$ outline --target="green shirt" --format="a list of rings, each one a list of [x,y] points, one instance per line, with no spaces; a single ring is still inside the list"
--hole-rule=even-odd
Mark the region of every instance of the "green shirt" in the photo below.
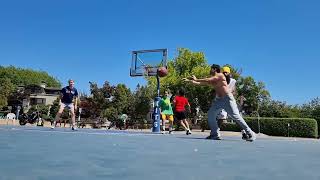
[[[161,113],[167,115],[173,115],[173,112],[172,107],[170,102],[170,98],[166,97],[165,97],[161,99],[160,103]]]

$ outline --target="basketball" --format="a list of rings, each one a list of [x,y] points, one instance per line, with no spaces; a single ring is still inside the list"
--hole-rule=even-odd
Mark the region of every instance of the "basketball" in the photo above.
[[[161,77],[165,77],[168,73],[168,71],[166,67],[159,67],[158,70],[158,76]]]

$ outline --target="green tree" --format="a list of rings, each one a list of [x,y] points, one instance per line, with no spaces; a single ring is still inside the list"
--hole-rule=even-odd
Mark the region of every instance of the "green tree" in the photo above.
[[[110,121],[116,124],[123,126],[123,123],[120,117],[123,114],[128,114],[132,108],[133,107],[133,103],[132,94],[129,88],[128,88],[123,84],[118,84],[118,85],[114,87],[112,94],[108,103],[102,113],[102,117],[106,118]]]
[[[84,99],[81,102],[81,106],[83,109],[83,113],[82,113],[85,117],[89,117],[93,118],[102,117],[106,118],[111,121],[115,120],[118,116],[125,113],[129,113],[130,109],[133,105],[132,104],[132,94],[129,88],[128,88],[123,84],[118,84],[117,86],[111,85],[107,80],[101,88],[94,82],[90,82],[90,88],[91,96],[82,98]]]
[[[90,97],[86,99],[87,103],[87,105],[89,105],[88,109],[85,109],[91,114],[93,118],[100,117],[104,114],[101,113],[110,106],[111,99],[114,94],[115,90],[115,86],[110,85],[110,84],[107,80],[100,89],[97,84],[92,82],[90,82],[90,87],[91,97]]]
[[[299,106],[295,105],[288,105],[284,102],[272,100],[262,101],[259,111],[259,115],[263,117],[268,117],[287,118],[295,118],[300,117],[300,110]]]
[[[311,101],[306,104],[303,104],[301,107],[301,113],[303,117],[314,118],[318,120],[320,120],[320,98],[318,97],[311,100]]]
[[[152,106],[152,103],[154,99],[154,94],[153,89],[147,86],[142,86],[138,85],[134,93],[133,94],[134,99],[132,108],[130,112],[130,116],[134,119],[145,119],[147,114],[149,113]]]
[[[29,92],[22,91],[21,88],[18,88],[19,86],[26,87],[34,85],[38,85],[43,82],[46,82],[47,85],[51,87],[61,87],[61,83],[55,78],[51,76],[46,72],[42,71],[37,71],[29,69],[17,68],[13,66],[6,67],[0,66],[0,73],[1,81],[0,83],[2,83],[0,87],[0,109],[5,106],[7,106],[8,101],[13,102],[18,102],[22,103],[22,99],[24,99],[28,93]]]
[[[109,121],[114,122],[118,121],[119,120],[118,116],[119,118],[119,111],[114,107],[110,107],[106,109],[102,112],[102,116],[108,118]]]
[[[207,112],[215,95],[215,91],[212,87],[208,86],[195,86],[189,83],[182,82],[182,78],[189,77],[192,75],[202,78],[210,76],[210,66],[207,62],[204,53],[200,52],[193,52],[188,49],[182,48],[178,50],[178,56],[172,60],[168,62],[168,69],[169,73],[167,76],[160,79],[161,87],[162,90],[169,89],[176,94],[178,90],[182,88],[186,90],[186,95],[189,100],[191,104],[192,109],[196,109],[196,106],[200,106],[201,110]],[[242,70],[233,67],[229,64],[224,65],[230,67],[232,76],[239,82],[237,84],[238,94],[236,98],[240,99],[238,98],[243,95],[246,99],[245,111],[250,114],[258,110],[258,106],[261,102],[270,98],[270,94],[266,89],[264,83],[260,82],[256,82],[252,77],[242,77],[241,74]],[[156,86],[156,79],[152,77],[148,77],[148,84],[155,92]]]
[[[24,86],[33,84],[37,84],[37,85],[43,82],[47,82],[45,83],[50,87],[61,87],[61,83],[55,78],[51,76],[46,72],[42,71],[37,71],[30,69],[17,68],[13,66],[6,67],[0,66],[0,77],[7,78],[9,78],[11,81],[15,86],[22,85]]]
[[[49,117],[50,115],[50,119],[54,119],[59,109],[59,106],[60,98],[59,98],[55,100],[51,106],[49,112],[50,110]]]
[[[177,93],[179,89],[185,89],[186,93],[186,96],[189,100],[193,110],[197,104],[199,105],[203,111],[207,111],[210,105],[214,95],[214,89],[208,86],[195,86],[191,84],[183,82],[182,79],[186,77],[190,77],[191,75],[195,75],[200,78],[209,76],[210,67],[207,62],[204,53],[200,52],[193,52],[185,48],[178,49],[178,56],[172,60],[168,62],[168,69],[169,73],[167,76],[160,79],[161,90],[170,89],[173,94]],[[153,91],[156,92],[156,79],[151,77],[152,78],[147,78],[148,84]],[[155,95],[153,93],[153,98]]]
[[[249,76],[250,77],[240,77],[237,82],[237,87],[238,97],[240,96],[244,96],[245,100],[244,106],[243,109],[246,113],[247,114],[251,115],[256,116],[256,113],[258,110],[260,115],[261,106],[262,102],[266,102],[270,99],[270,95],[268,91],[267,91],[263,82],[259,82],[257,83],[253,78]]]
[[[118,84],[115,88],[114,94],[112,98],[111,105],[112,107],[116,107],[116,108],[120,114],[128,114],[128,113],[130,109],[133,105],[133,97],[131,92],[129,88],[125,87],[127,86],[123,84]]]
[[[7,103],[8,97],[13,90],[14,89],[14,85],[9,78],[4,77],[5,78],[1,77],[3,78],[0,78],[0,109],[4,108],[3,107],[7,106]]]

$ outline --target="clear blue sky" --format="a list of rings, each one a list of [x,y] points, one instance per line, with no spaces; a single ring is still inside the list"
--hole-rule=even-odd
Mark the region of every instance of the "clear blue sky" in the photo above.
[[[265,82],[267,88],[270,92],[273,99],[284,101],[290,104],[302,104],[318,96],[320,92],[319,73],[320,61],[320,0],[266,0],[262,1],[245,0],[241,1],[235,0],[164,0],[160,1],[142,0],[100,0],[92,1],[70,0],[58,0],[52,1],[34,0],[22,1],[12,0],[8,1],[0,0],[0,65],[11,65],[39,70],[43,70],[56,77],[65,85],[68,78],[75,78],[77,87],[82,91],[89,91],[89,81],[97,82],[100,86],[106,79],[113,84],[124,83],[133,89],[137,83],[145,82],[142,78],[129,78],[129,71],[131,56],[129,51],[142,49],[169,48],[170,58],[175,56],[177,47],[185,47],[195,51],[204,51],[209,63],[230,64],[243,69],[243,76],[251,75],[257,80]]]

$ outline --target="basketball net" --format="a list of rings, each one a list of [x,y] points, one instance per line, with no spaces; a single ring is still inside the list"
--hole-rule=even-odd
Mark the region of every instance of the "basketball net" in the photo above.
[[[149,66],[148,65],[144,67],[145,71],[144,72],[144,76],[148,76],[146,77],[151,76],[156,76],[157,74],[157,72],[158,68]]]

